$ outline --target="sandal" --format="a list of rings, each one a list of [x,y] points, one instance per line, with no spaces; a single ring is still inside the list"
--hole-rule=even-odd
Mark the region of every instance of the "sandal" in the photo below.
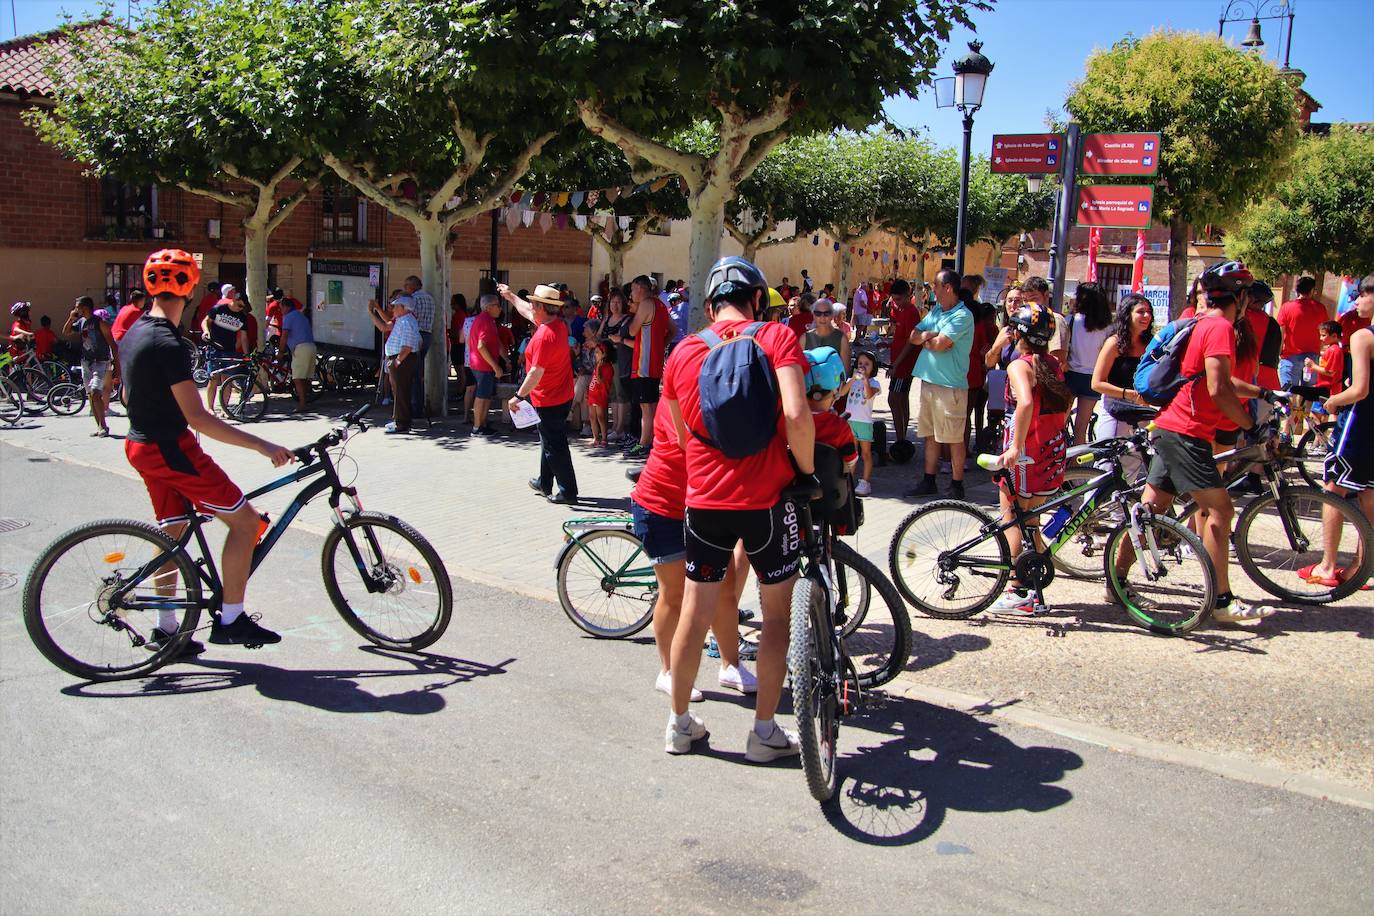
[[[1338,566],[1335,570],[1335,577],[1320,577],[1313,574],[1318,564],[1312,564],[1296,570],[1298,577],[1308,584],[1314,584],[1329,588],[1338,587],[1348,577],[1346,569]]]

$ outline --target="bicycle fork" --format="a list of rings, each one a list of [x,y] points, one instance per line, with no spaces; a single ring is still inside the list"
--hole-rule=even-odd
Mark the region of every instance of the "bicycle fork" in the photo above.
[[[1148,581],[1155,582],[1164,576],[1158,544],[1155,540],[1153,529],[1146,530],[1142,520],[1145,513],[1151,511],[1143,503],[1135,503],[1131,505],[1129,514],[1130,538],[1142,571]]]

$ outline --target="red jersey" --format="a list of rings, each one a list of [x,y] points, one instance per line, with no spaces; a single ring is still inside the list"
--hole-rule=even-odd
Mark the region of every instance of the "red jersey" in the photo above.
[[[903,347],[909,339],[918,322],[918,312],[914,305],[909,304],[902,306],[894,305],[891,314],[893,360]],[[912,349],[907,356],[899,362],[892,365],[889,374],[890,378],[909,378],[920,350]]]
[[[1302,353],[1316,353],[1320,351],[1319,334],[1319,324],[1329,319],[1326,307],[1318,301],[1307,297],[1302,297],[1285,303],[1280,308],[1276,316],[1284,334],[1281,356],[1286,357]]]
[[[1209,393],[1205,376],[1185,385],[1168,405],[1164,407],[1155,422],[1159,428],[1211,442],[1224,416]],[[1216,315],[1199,319],[1192,330],[1181,365],[1182,375],[1189,377],[1205,373],[1205,360],[1209,357],[1226,357],[1234,366],[1235,360],[1234,326],[1222,316]]]
[[[1263,353],[1265,339],[1270,325],[1274,320],[1261,309],[1247,308],[1245,318],[1250,324],[1259,352]],[[1273,390],[1281,387],[1277,366],[1258,365],[1254,382],[1260,386]]]
[[[57,335],[49,328],[40,326],[34,333],[35,351],[40,360],[51,357],[57,344]]]
[[[568,344],[569,331],[562,319],[554,318],[537,327],[526,348],[525,355],[527,373],[537,366],[544,370],[537,385],[530,392],[530,401],[536,407],[551,407],[571,402],[574,394],[574,382],[572,362],[569,357]]]
[[[807,310],[802,310],[796,315],[789,317],[786,322],[787,326],[799,337],[805,334],[814,322],[813,314]]]
[[[1336,319],[1342,328],[1342,346],[1348,350],[1351,345],[1351,337],[1356,331],[1370,326],[1370,320],[1360,316],[1356,309],[1351,308]]]
[[[143,311],[139,306],[131,304],[123,307],[116,317],[111,329],[112,338],[118,342],[124,335],[142,315]]]
[[[11,342],[9,346],[9,352],[16,360],[23,356],[24,351],[23,348],[13,337],[15,331],[32,332],[32,326],[29,320],[19,318],[15,318],[12,322],[11,327]]]
[[[687,479],[686,505],[692,508],[741,510],[771,508],[777,503],[781,492],[795,477],[780,419],[778,432],[767,448],[757,454],[741,459],[731,459],[689,434],[686,453]],[[689,335],[675,348],[665,370],[663,398],[678,402],[683,419],[688,429],[704,434],[698,382],[709,348],[698,335]],[[807,361],[795,334],[786,326],[776,323],[764,323],[754,335],[775,371],[794,366],[805,370]],[[750,321],[717,321],[710,329],[723,339],[737,335]]]
[[[654,514],[673,519],[684,519],[687,493],[687,472],[685,455],[679,443],[676,425],[669,410],[658,410],[654,417],[652,449],[638,480],[631,494],[636,503]]]
[[[1333,344],[1325,348],[1321,356],[1319,367],[1316,374],[1316,385],[1329,388],[1330,394],[1334,396],[1343,390],[1343,381],[1345,370],[1344,352],[1340,344]]]
[[[667,343],[673,324],[666,308],[657,300],[649,299],[640,304],[639,308],[652,308],[652,314],[646,317],[634,339],[631,378],[663,378]]]
[[[1246,359],[1241,359],[1237,353],[1232,369],[1232,378],[1251,383],[1256,384],[1256,376],[1258,369],[1258,352]],[[1223,414],[1218,422],[1218,430],[1232,431],[1239,428],[1236,423]],[[1238,394],[1241,404],[1247,404],[1251,399]]]
[[[267,302],[265,308],[265,312],[268,336],[279,336],[282,328],[282,318],[283,314],[281,302],[274,299]]]
[[[833,447],[837,450],[842,461],[847,463],[855,458],[857,454],[856,441],[849,423],[833,410],[813,411],[812,416],[815,426],[815,442]]]
[[[970,392],[984,388],[986,379],[985,355],[996,336],[996,321],[985,321],[975,317],[973,337],[969,355],[969,367],[967,375],[967,382]],[[993,328],[989,337],[989,323]]]
[[[502,351],[498,326],[493,317],[484,311],[475,316],[468,335],[467,354],[468,366],[475,371],[490,372],[496,371],[481,354],[480,345],[485,343],[488,355],[499,362]]]

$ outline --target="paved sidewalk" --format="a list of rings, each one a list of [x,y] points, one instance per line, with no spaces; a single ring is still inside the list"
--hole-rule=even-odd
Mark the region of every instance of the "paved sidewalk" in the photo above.
[[[1176,639],[1153,637],[1101,602],[1101,583],[1058,579],[1048,593],[1056,614],[1032,621],[996,619],[986,614],[969,621],[938,621],[914,614],[915,645],[907,682],[960,692],[1160,741],[1374,789],[1374,672],[1370,652],[1374,626],[1367,592],[1336,606],[1305,610],[1285,609],[1254,632],[1210,628]],[[538,499],[524,484],[537,470],[537,438],[524,434],[472,439],[456,417],[411,436],[389,436],[375,428],[349,444],[365,506],[404,517],[433,542],[454,575],[556,603],[553,562],[562,543],[560,524],[571,512]],[[31,451],[3,450],[5,485],[22,481],[24,461],[45,460],[38,452],[136,477],[124,460],[121,440],[88,438],[93,422],[86,417],[42,417],[0,433],[0,439]],[[878,468],[856,547],[885,570],[888,538],[912,505],[896,497],[914,484],[914,466]],[[572,512],[592,513],[625,508],[630,485],[623,473],[631,464],[613,454],[594,454],[580,439],[573,454],[584,504]],[[304,417],[281,416],[279,397],[267,418],[250,429],[287,446],[302,445],[323,433],[346,408],[344,401],[323,399]],[[206,449],[247,489],[273,479],[274,471],[256,454],[206,441]],[[976,470],[969,473],[969,498],[990,506],[996,498],[985,474]],[[323,503],[306,509],[300,522],[322,532],[330,523]],[[256,501],[275,517],[290,493]],[[1246,597],[1262,596],[1236,569],[1236,584]],[[549,627],[571,627],[554,609]],[[118,437],[127,422],[117,416],[110,425]],[[148,512],[141,505],[128,507],[133,516]]]

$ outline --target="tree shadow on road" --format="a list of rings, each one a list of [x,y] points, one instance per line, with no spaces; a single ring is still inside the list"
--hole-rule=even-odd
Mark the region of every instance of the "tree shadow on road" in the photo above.
[[[1050,747],[1021,747],[1000,733],[996,724],[981,717],[908,699],[890,698],[874,694],[861,713],[844,720],[840,741],[858,735],[862,746],[837,760],[839,779],[836,797],[822,807],[827,819],[836,830],[850,838],[870,845],[897,846],[919,843],[935,835],[950,809],[975,812],[1047,811],[1073,800],[1070,791],[1053,784],[1084,763],[1073,751]],[[950,843],[941,853],[970,851]],[[877,744],[867,744],[870,735],[880,738]]]
[[[75,684],[62,690],[65,695],[86,697],[109,698],[159,697],[252,687],[267,699],[297,703],[333,713],[389,713],[416,715],[437,713],[446,706],[442,690],[477,679],[506,673],[514,658],[492,665],[431,653],[406,653],[362,645],[361,650],[380,659],[405,662],[412,668],[360,668],[301,670],[287,669],[260,663],[194,658],[182,663],[202,670],[169,672],[165,669],[139,680]],[[378,694],[362,689],[362,681],[405,677],[428,678],[424,683],[401,692]]]

